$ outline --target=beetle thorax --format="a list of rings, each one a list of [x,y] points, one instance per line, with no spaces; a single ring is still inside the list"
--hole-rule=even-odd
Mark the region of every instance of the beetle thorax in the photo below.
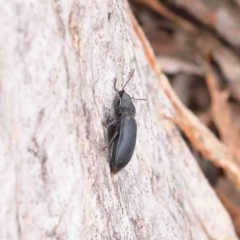
[[[124,114],[124,113],[133,115],[134,117],[135,115],[135,107],[132,102],[132,98],[123,90],[119,92],[120,100],[120,101],[118,109],[118,113],[120,114]]]

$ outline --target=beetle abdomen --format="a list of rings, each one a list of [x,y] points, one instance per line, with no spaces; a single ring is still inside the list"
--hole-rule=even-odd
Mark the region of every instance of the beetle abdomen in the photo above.
[[[115,142],[113,148],[111,163],[111,171],[112,173],[116,173],[127,165],[131,159],[132,156],[135,148],[137,131],[137,126],[135,118],[131,115],[127,114],[122,114],[120,124],[119,134],[118,138]]]

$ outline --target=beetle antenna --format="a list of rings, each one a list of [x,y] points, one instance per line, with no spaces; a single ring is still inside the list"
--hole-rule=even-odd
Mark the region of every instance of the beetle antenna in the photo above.
[[[123,87],[122,89],[123,91],[125,87],[131,79],[134,73],[135,69],[133,69],[133,71],[131,73],[129,78]]]
[[[132,97],[131,99],[136,100],[140,100],[147,101],[147,99],[140,99]]]

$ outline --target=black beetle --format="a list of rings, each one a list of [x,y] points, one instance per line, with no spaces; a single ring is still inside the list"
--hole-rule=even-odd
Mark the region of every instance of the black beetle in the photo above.
[[[111,174],[115,174],[125,167],[130,161],[134,151],[136,142],[137,132],[137,124],[135,118],[135,106],[133,105],[132,98],[124,90],[125,87],[130,80],[133,75],[134,71],[133,70],[128,80],[120,92],[116,87],[117,78],[114,79],[114,88],[117,93],[114,104],[114,107],[116,115],[116,119],[108,125],[108,147],[111,147],[113,145],[111,153],[110,166]]]

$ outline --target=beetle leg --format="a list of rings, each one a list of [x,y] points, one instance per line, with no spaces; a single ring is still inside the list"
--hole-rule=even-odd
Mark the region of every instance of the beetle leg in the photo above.
[[[117,120],[115,120],[113,121],[107,125],[106,126],[107,129],[112,126],[113,127],[115,127],[113,126],[117,124],[116,123],[120,122]]]
[[[119,120],[113,120],[112,122],[107,125],[107,124],[102,122],[104,127],[107,128],[108,136],[108,143],[102,150],[104,151],[105,149],[110,147],[116,137],[118,133],[118,131],[116,132],[117,127],[118,129],[119,124]]]
[[[119,124],[119,121],[117,120],[112,121],[110,124],[107,125],[107,130],[108,142],[109,142],[111,138],[112,140],[113,134],[114,136],[115,131],[117,128]]]
[[[116,137],[118,136],[119,132],[117,131],[115,132],[114,133],[114,134],[110,140],[109,141],[107,146],[106,146],[102,149],[103,151],[107,148],[110,148]]]
[[[104,121],[102,121],[102,126],[106,128],[107,129],[112,126],[113,128],[115,124],[116,127],[118,125],[115,123],[118,123],[118,120],[114,120],[108,124]]]
[[[109,142],[107,146],[109,148],[112,144],[116,137],[117,137],[119,133],[120,132],[116,131],[113,136],[111,140]]]

